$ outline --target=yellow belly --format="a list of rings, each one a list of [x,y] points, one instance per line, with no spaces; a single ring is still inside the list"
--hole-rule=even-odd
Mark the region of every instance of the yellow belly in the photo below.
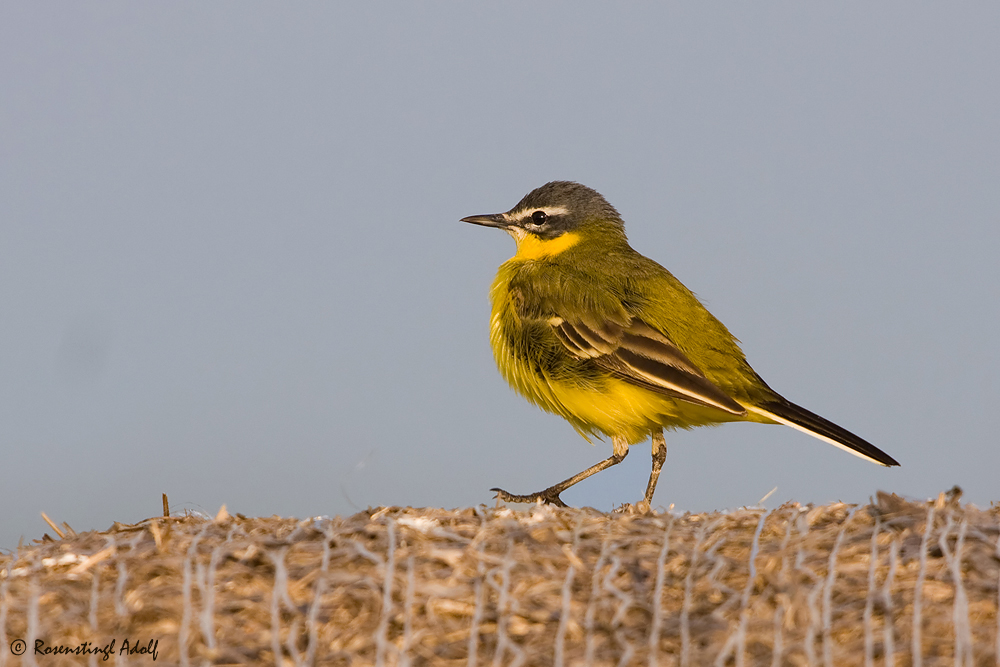
[[[491,344],[500,373],[516,391],[541,408],[565,418],[589,441],[588,434],[623,438],[630,444],[641,442],[660,429],[685,428],[731,421],[739,418],[722,411],[697,405],[629,383],[597,368],[592,361],[573,358],[552,334],[539,327],[530,332],[511,310],[509,301],[502,292],[494,301],[494,310],[491,323]]]

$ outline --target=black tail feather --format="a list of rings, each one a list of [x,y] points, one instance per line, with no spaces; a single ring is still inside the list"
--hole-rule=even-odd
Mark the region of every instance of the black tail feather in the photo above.
[[[793,423],[813,433],[835,441],[842,445],[886,466],[899,466],[896,460],[867,441],[814,413],[784,399],[760,404],[761,408]]]

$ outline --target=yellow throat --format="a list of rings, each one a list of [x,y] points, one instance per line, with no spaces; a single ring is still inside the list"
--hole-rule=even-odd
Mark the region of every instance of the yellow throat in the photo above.
[[[580,235],[574,232],[566,232],[551,240],[542,239],[535,235],[513,227],[509,232],[515,238],[517,245],[517,250],[513,259],[525,261],[536,260],[560,254],[580,241]]]

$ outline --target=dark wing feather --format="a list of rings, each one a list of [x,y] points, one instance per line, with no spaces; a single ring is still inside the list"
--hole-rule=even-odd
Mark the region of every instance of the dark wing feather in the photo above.
[[[689,402],[712,407],[737,415],[746,415],[745,409],[709,380],[699,368],[693,363],[664,335],[635,317],[624,327],[614,323],[597,325],[593,323],[573,322],[557,317],[548,321],[557,337],[571,354],[580,359],[590,359],[615,375],[627,381]]]

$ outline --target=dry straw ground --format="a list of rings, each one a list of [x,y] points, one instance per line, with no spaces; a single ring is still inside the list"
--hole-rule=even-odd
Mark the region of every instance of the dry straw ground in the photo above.
[[[342,517],[303,520],[233,516],[154,518],[136,525],[36,542],[0,559],[0,664],[100,664],[104,654],[33,655],[33,646],[97,649],[117,641],[110,664],[152,665],[152,655],[118,653],[126,638],[132,649],[156,640],[157,664],[275,664],[368,665],[709,665],[998,665],[998,581],[1000,577],[1000,507],[982,511],[943,494],[936,502],[914,503],[881,493],[873,505],[783,506],[771,512],[749,508],[728,513],[636,516],[536,507],[523,512],[482,507],[454,511],[390,507]],[[20,638],[28,651],[19,659],[9,650]]]

